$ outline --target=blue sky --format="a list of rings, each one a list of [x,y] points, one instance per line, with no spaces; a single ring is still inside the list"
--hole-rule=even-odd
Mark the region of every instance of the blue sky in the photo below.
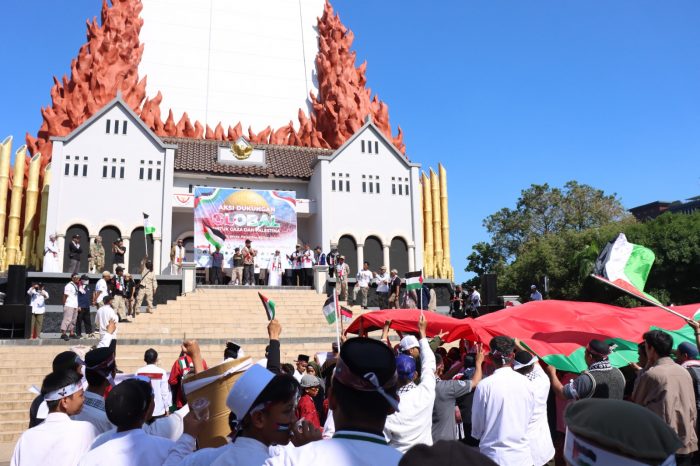
[[[481,224],[483,218],[504,206],[513,206],[520,190],[535,182],[561,185],[571,178],[619,195],[626,208],[660,199],[673,200],[700,195],[700,33],[700,2],[689,0],[668,1],[622,0],[612,2],[554,1],[457,1],[427,2],[388,0],[333,0],[344,23],[354,31],[358,63],[368,60],[368,84],[389,106],[392,125],[402,125],[410,159],[431,167],[442,161],[448,170],[452,256],[458,280],[468,276],[462,271],[472,244],[488,238]],[[71,60],[85,40],[85,19],[100,15],[100,0],[74,0],[62,2],[14,0],[3,4],[4,25],[0,32],[4,64],[0,80],[0,138],[14,134],[17,146],[26,131],[35,132],[40,123],[40,107],[48,104],[52,76],[68,73]]]

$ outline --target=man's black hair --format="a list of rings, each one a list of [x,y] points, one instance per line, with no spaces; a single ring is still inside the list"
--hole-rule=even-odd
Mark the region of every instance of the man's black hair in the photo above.
[[[85,377],[87,381],[89,386],[94,387],[98,387],[105,383],[107,379],[96,370],[86,369],[85,372]]]
[[[156,350],[152,348],[149,348],[149,349],[145,351],[144,358],[144,362],[147,364],[155,364],[158,358],[158,354]]]
[[[81,376],[74,370],[62,370],[49,373],[42,382],[41,393],[42,396],[46,396],[50,392],[57,390],[72,384],[80,382]],[[60,400],[55,401],[47,401],[47,405],[50,412],[54,412]]]
[[[293,375],[295,371],[295,369],[293,365],[289,363],[285,363],[281,365],[281,369],[283,373],[290,375]]]
[[[439,353],[435,353],[436,366],[440,366],[443,362],[443,358],[442,357]]]
[[[105,410],[108,420],[118,428],[125,429],[138,427],[138,423],[144,419],[147,412],[153,399],[153,390],[150,383],[135,378],[125,380],[112,389],[106,399],[105,404]]]
[[[643,336],[644,342],[655,350],[659,357],[667,357],[671,354],[673,345],[672,337],[667,333],[660,330],[653,330],[645,333]]]
[[[60,372],[64,371],[69,370],[76,372],[80,364],[78,357],[76,353],[72,351],[64,351],[55,356],[52,363],[52,372]]]
[[[498,363],[505,365],[509,363],[512,358],[510,355],[514,354],[515,347],[515,343],[512,338],[505,336],[497,336],[492,338],[489,344],[492,358]]]

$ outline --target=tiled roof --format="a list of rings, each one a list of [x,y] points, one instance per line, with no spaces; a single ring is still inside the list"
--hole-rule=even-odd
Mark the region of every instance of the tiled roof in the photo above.
[[[318,156],[328,156],[333,154],[334,150],[315,148],[281,145],[253,144],[255,149],[266,150],[266,167],[222,164],[217,162],[218,147],[231,143],[223,141],[182,138],[162,138],[164,143],[178,145],[175,154],[175,170],[178,171],[228,175],[289,177],[307,179],[313,174],[312,165]]]

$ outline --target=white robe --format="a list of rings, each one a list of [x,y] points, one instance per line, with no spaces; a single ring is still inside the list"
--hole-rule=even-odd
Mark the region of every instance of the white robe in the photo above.
[[[384,433],[391,445],[404,453],[414,445],[421,443],[432,446],[432,417],[435,398],[436,380],[435,374],[436,362],[434,354],[430,348],[427,338],[419,340],[421,364],[421,376],[420,383],[411,390],[400,394],[399,411],[387,417]]]
[[[261,466],[268,459],[280,453],[285,448],[280,446],[274,446],[268,447],[257,440],[246,437],[239,437],[231,444],[220,448],[222,452],[213,463],[209,463],[213,466]]]
[[[60,265],[60,252],[57,241],[52,241],[48,239],[45,244],[44,253],[43,264],[42,268],[43,272],[48,272],[59,273],[63,271]]]
[[[529,381],[510,367],[503,367],[498,369],[490,376],[483,379],[478,385],[474,393],[472,412],[472,437],[480,440],[480,452],[501,466],[533,466],[533,462],[530,451],[530,445],[527,434],[528,426],[533,414],[535,401]]]
[[[282,256],[275,256],[273,255],[270,260],[267,267],[268,273],[268,286],[281,286],[282,280],[282,276],[284,273],[284,266],[282,260]]]
[[[77,464],[83,454],[89,450],[92,443],[97,434],[95,428],[91,423],[83,421],[73,421],[66,413],[49,413],[45,421],[39,425],[24,432],[16,444],[14,452],[10,462],[10,466],[34,466],[39,465],[64,466],[73,466]]]
[[[553,445],[548,423],[547,408],[547,401],[549,394],[551,381],[539,364],[535,363],[532,372],[526,376],[532,385],[532,389],[534,396],[534,409],[532,417],[528,426],[528,435],[533,462],[535,466],[541,466],[546,464],[555,456],[555,449]]]
[[[337,431],[333,439],[316,441],[294,449],[284,449],[280,454],[269,459],[265,464],[266,466],[319,465],[348,466],[397,466],[401,458],[401,452],[388,445],[383,437],[363,432],[347,431]],[[347,436],[352,438],[341,438]]]
[[[105,465],[116,466],[146,466],[172,464],[178,464],[184,457],[192,452],[195,446],[195,439],[187,434],[182,435],[177,442],[147,434],[143,429],[133,429],[125,432],[115,433],[107,442],[95,447],[85,454],[80,461],[79,466]]]

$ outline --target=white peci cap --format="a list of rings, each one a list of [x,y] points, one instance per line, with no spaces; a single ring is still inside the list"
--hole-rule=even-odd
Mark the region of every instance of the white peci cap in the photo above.
[[[274,377],[274,373],[256,364],[250,367],[231,388],[226,400],[226,404],[231,411],[236,415],[236,420],[241,421],[253,407],[254,402]]]
[[[419,348],[419,343],[416,337],[412,335],[407,335],[401,339],[400,344],[399,346],[401,351],[403,352],[407,351],[412,348]]]

